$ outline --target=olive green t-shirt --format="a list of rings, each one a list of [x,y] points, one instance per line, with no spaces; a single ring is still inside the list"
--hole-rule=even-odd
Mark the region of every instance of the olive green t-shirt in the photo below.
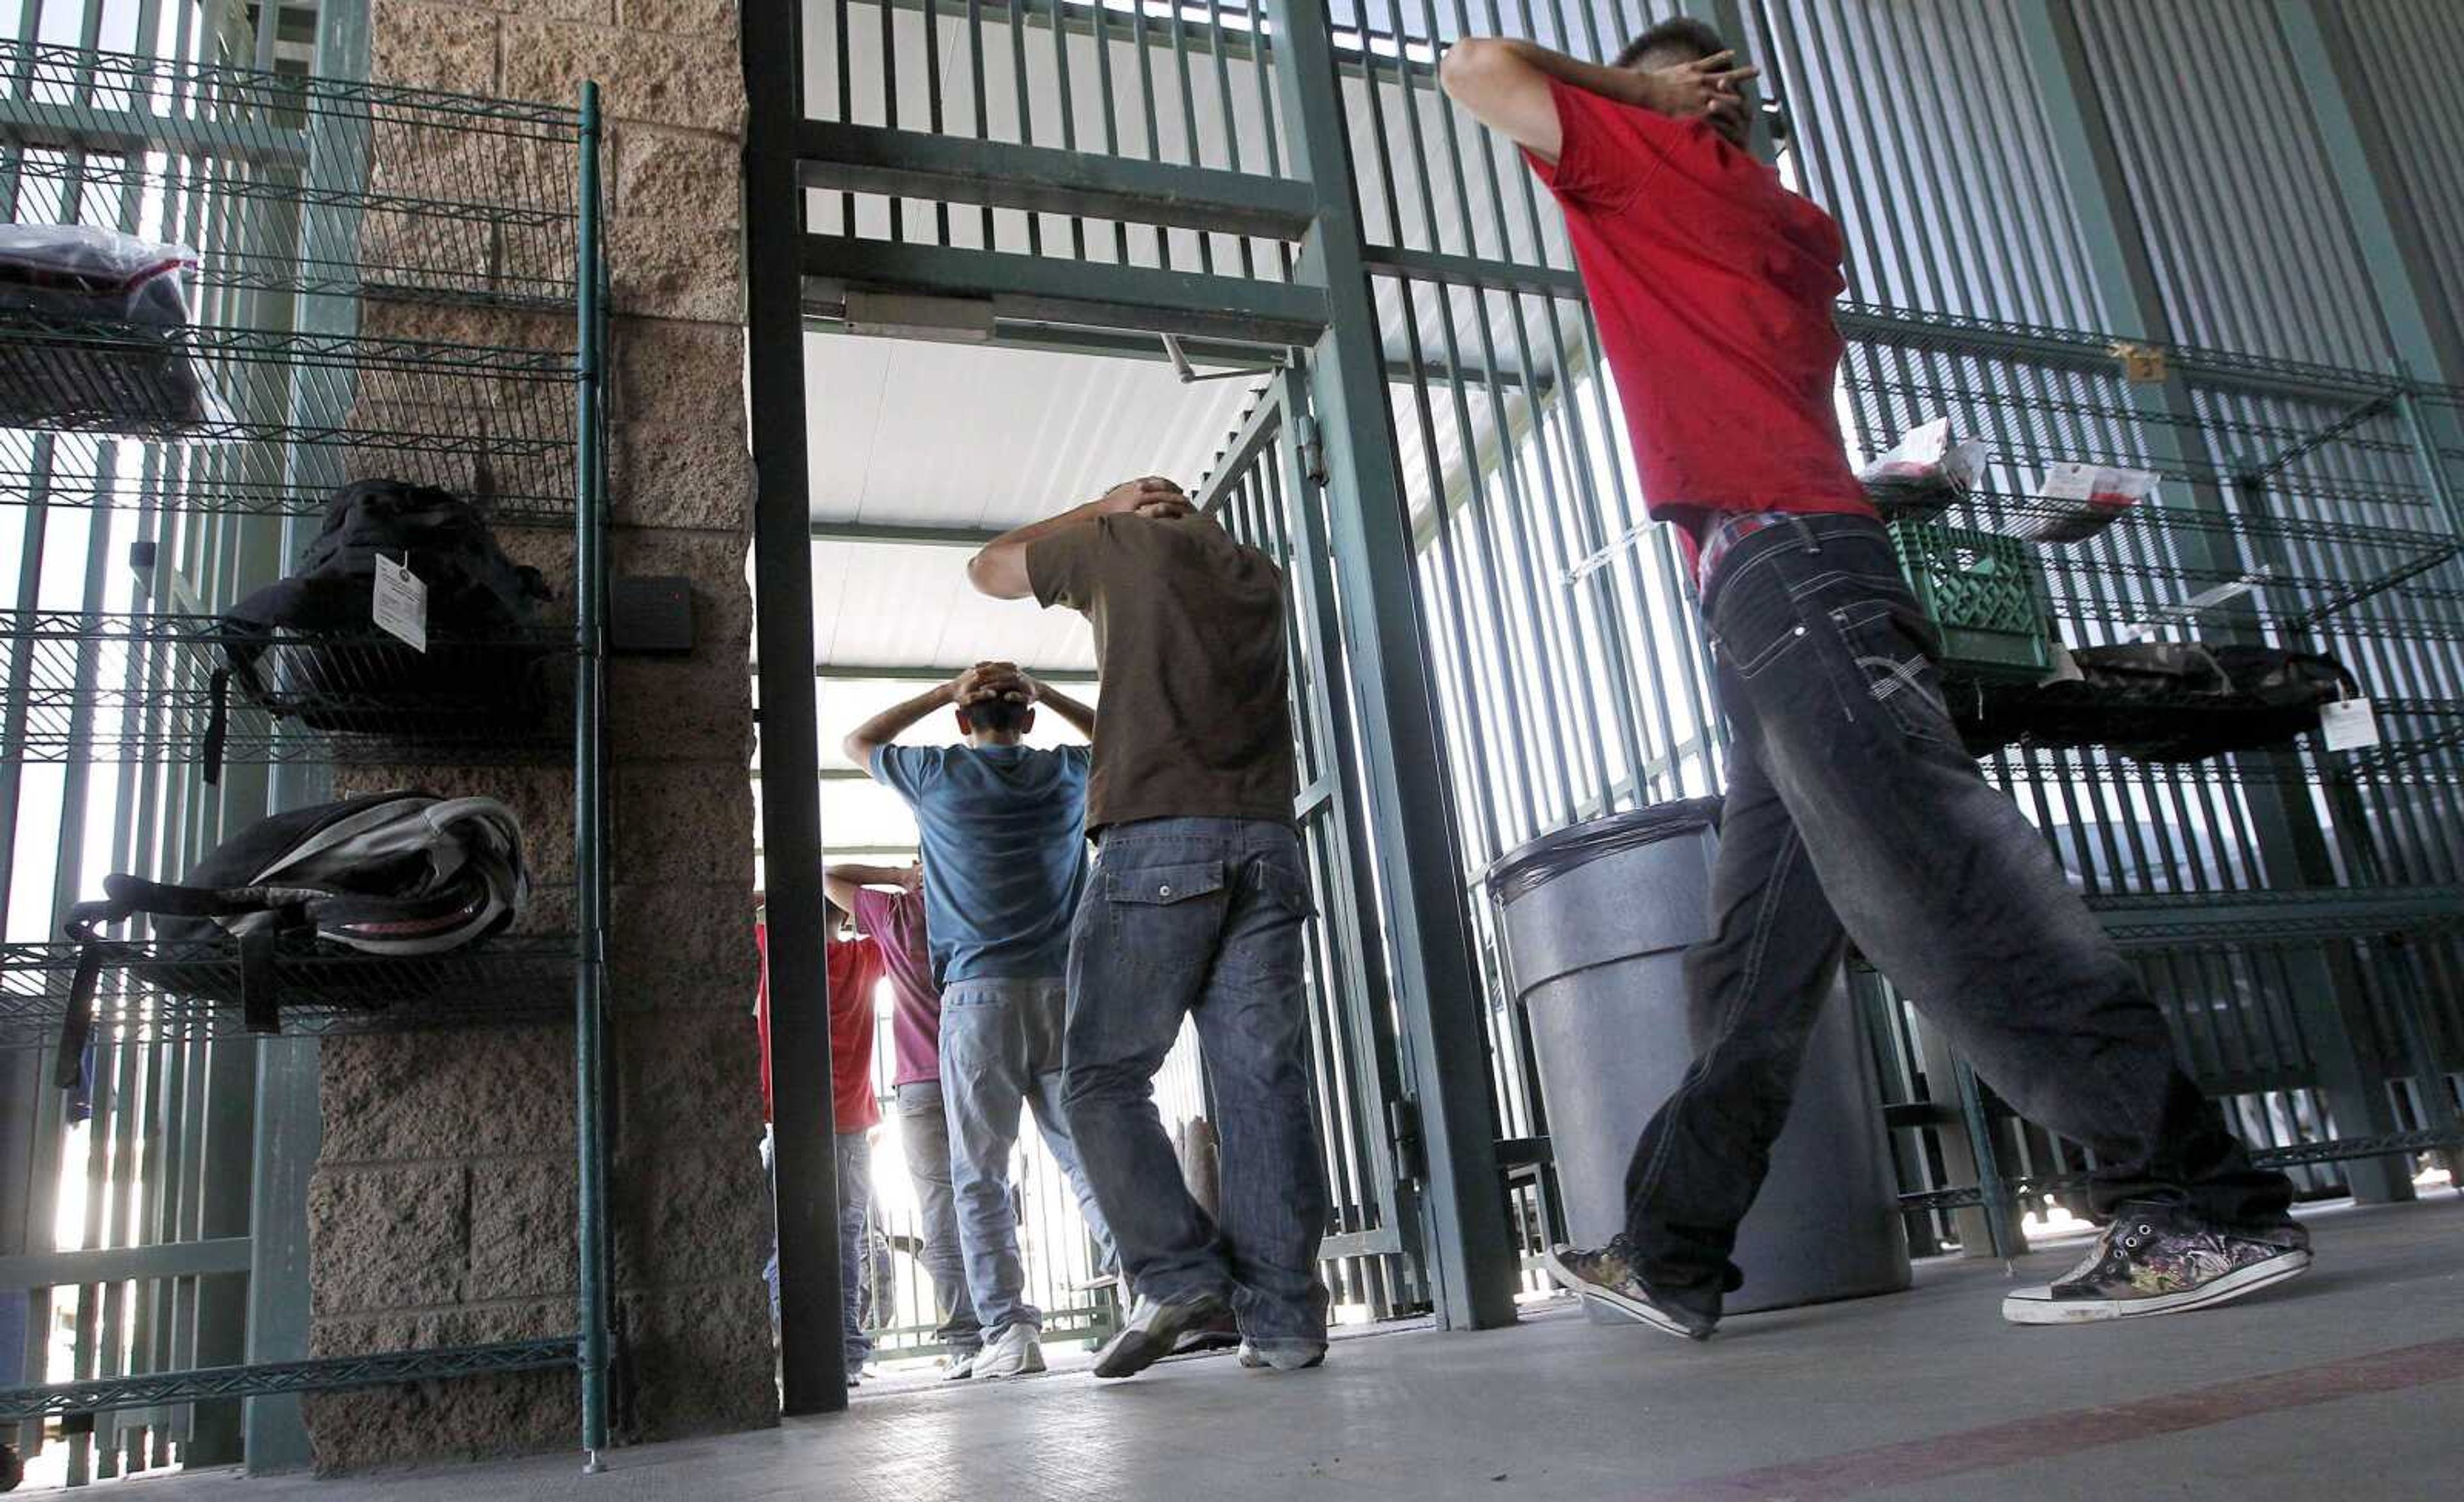
[[[1086,820],[1090,829],[1160,817],[1220,817],[1291,821],[1297,784],[1287,698],[1282,573],[1262,551],[1237,542],[1206,517],[1163,521],[1122,513],[1072,525],[1030,543],[1025,559],[1038,603],[1075,608],[1090,619],[1097,648],[1101,691]]]

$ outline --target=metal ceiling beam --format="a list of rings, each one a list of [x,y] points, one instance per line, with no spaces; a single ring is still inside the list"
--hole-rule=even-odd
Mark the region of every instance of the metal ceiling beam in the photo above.
[[[987,301],[994,320],[1148,331],[1276,347],[1313,342],[1328,320],[1324,289],[1305,285],[1062,258],[807,233],[802,241],[802,272],[808,278],[804,313],[826,320],[843,313],[834,297],[851,286]]]
[[[1250,173],[869,126],[805,120],[799,129],[800,174],[803,187],[1154,225],[1290,241],[1299,239],[1309,227],[1312,195],[1305,184]]]
[[[920,525],[871,523],[852,520],[814,520],[809,533],[814,541],[858,542],[935,547],[976,552],[1005,534],[987,529]]]
[[[945,682],[973,664],[935,665],[872,665],[823,663],[816,667],[817,678],[838,681],[865,680],[925,683]],[[1047,670],[1024,664],[1025,671],[1040,680],[1062,685],[1089,685],[1097,683],[1097,675],[1092,670],[1061,668]]]

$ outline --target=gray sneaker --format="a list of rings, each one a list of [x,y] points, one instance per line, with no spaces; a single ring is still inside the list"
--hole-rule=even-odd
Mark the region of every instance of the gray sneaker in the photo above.
[[[1293,1372],[1316,1367],[1325,1363],[1328,1348],[1326,1342],[1296,1339],[1276,1341],[1265,1347],[1245,1339],[1241,1342],[1238,1360],[1243,1367],[1252,1369],[1271,1369],[1278,1372]]]
[[[1590,1302],[1663,1332],[1697,1341],[1708,1340],[1718,1321],[1657,1299],[1637,1271],[1635,1249],[1624,1235],[1617,1235],[1603,1249],[1586,1250],[1561,1246],[1551,1248],[1546,1259],[1552,1277],[1560,1286]]]
[[[1226,1301],[1218,1293],[1202,1292],[1165,1303],[1139,1296],[1123,1327],[1100,1351],[1092,1370],[1098,1379],[1129,1378],[1174,1352],[1182,1334],[1204,1325],[1229,1310]]]
[[[2013,1291],[2003,1301],[2004,1318],[2017,1324],[2067,1324],[2188,1312],[2235,1299],[2306,1272],[2312,1260],[2307,1230],[2292,1223],[2263,1231],[2234,1231],[2205,1225],[2169,1205],[2137,1203],[2122,1205],[2080,1264],[2053,1284]]]

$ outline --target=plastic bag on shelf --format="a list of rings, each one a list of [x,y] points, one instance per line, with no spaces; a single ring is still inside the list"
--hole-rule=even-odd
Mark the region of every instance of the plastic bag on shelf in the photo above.
[[[2021,535],[2040,543],[2070,543],[2083,541],[2102,531],[2154,491],[2159,476],[2149,472],[2081,462],[2063,462],[2048,466],[2036,495],[2040,505]]]
[[[190,322],[185,282],[199,265],[197,252],[96,227],[0,223],[0,426],[65,428],[151,435],[225,418],[226,413],[184,342]]]
[[[1926,520],[1940,515],[1969,491],[1984,469],[1988,451],[1983,439],[1954,437],[1947,415],[1908,430],[1892,448],[1867,464],[1858,475],[1871,501],[1889,520]]]

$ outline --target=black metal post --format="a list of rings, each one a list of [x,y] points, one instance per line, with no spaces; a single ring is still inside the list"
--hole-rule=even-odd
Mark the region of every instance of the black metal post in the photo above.
[[[754,528],[759,696],[773,1073],[778,1082],[773,1110],[776,1219],[780,1268],[783,1412],[792,1415],[842,1410],[847,1403],[841,1331],[840,1262],[825,961],[817,723],[800,257],[803,215],[794,143],[803,113],[798,8],[781,0],[759,0],[742,8],[741,46],[749,112],[743,163],[751,438],[757,473]]]

